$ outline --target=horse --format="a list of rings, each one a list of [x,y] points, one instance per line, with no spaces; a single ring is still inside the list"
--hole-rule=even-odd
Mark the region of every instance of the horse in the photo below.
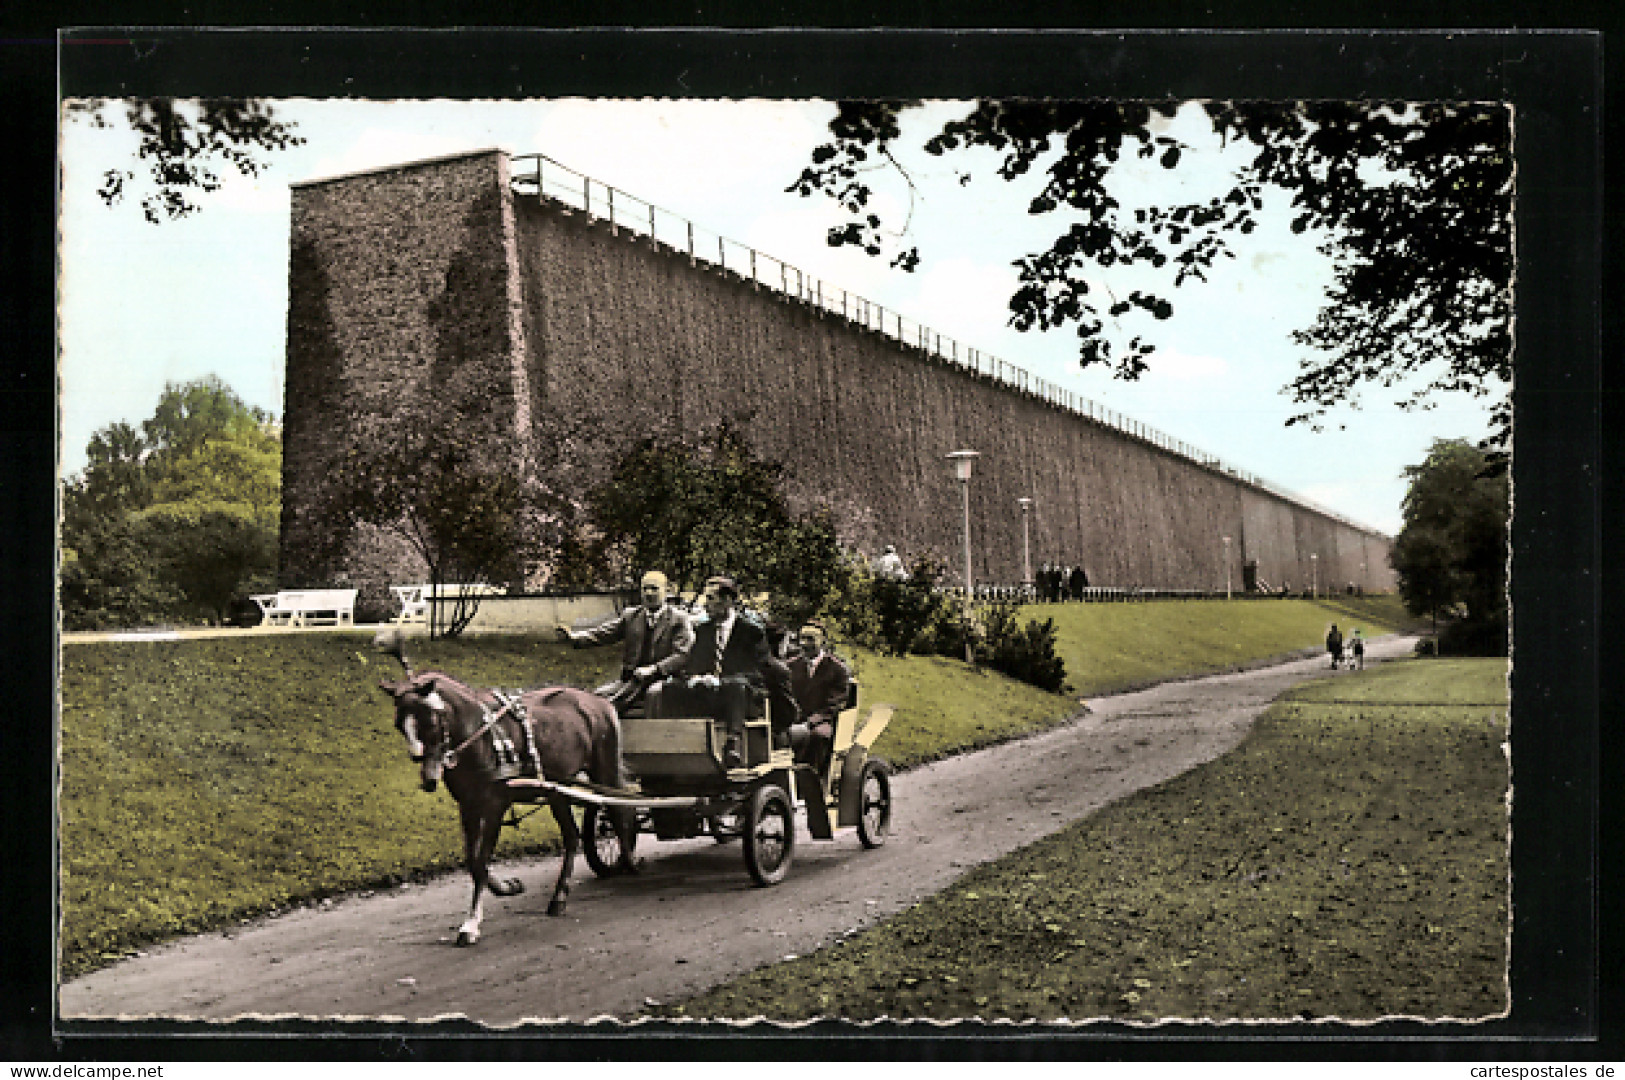
[[[380,689],[395,702],[395,725],[406,740],[410,759],[421,764],[421,788],[433,793],[442,779],[459,807],[467,867],[474,883],[470,912],[458,931],[457,945],[470,946],[479,940],[485,889],[501,897],[523,892],[522,881],[492,878],[488,867],[507,811],[514,800],[500,773],[516,759],[529,764],[545,778],[569,780],[584,771],[595,784],[619,787],[623,783],[619,719],[613,706],[603,698],[568,686],[525,691],[518,699],[531,730],[506,702],[490,690],[476,690],[440,671],[413,672],[399,632],[379,636],[378,648],[397,657],[406,671],[403,681],[380,681]],[[551,917],[564,915],[574,862],[581,840],[569,800],[554,795],[548,802],[564,842],[560,871],[547,912]],[[631,856],[635,823],[628,814],[607,814],[621,841],[620,872],[636,872]]]

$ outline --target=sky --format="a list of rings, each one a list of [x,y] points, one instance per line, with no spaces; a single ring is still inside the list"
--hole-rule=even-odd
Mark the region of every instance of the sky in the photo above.
[[[202,210],[186,219],[149,224],[137,204],[141,188],[110,209],[95,193],[107,168],[135,168],[135,137],[119,123],[100,130],[80,119],[62,123],[59,280],[60,468],[65,477],[84,468],[86,442],[99,427],[150,417],[165,384],[217,374],[251,405],[282,415],[290,183],[468,150],[499,147],[516,154],[538,153],[695,223],[696,230],[737,241],[1090,399],[1368,526],[1393,534],[1400,529],[1405,467],[1422,461],[1435,437],[1479,439],[1489,432],[1487,401],[1461,394],[1438,396],[1430,411],[1400,411],[1409,387],[1367,389],[1360,409],[1336,408],[1319,431],[1284,422],[1300,410],[1283,391],[1308,353],[1289,336],[1312,323],[1333,273],[1318,236],[1290,232],[1284,196],[1268,202],[1259,231],[1232,243],[1237,257],[1218,266],[1206,282],[1180,286],[1136,268],[1091,275],[1091,283],[1123,296],[1137,288],[1158,290],[1175,305],[1172,319],[1107,323],[1119,344],[1140,333],[1158,346],[1137,383],[1115,379],[1102,367],[1080,368],[1073,329],[1021,333],[1008,325],[1008,299],[1018,282],[1013,260],[1044,249],[1067,223],[1060,214],[1027,215],[1042,170],[1013,184],[994,176],[997,156],[983,151],[932,158],[916,148],[945,121],[967,111],[969,103],[935,102],[906,114],[898,151],[913,186],[889,169],[871,176],[881,217],[922,254],[912,275],[850,248],[828,248],[824,233],[840,219],[832,202],[786,192],[826,133],[835,106],[825,101],[522,100],[518,101],[278,101],[274,108],[307,142],[265,155],[268,167],[254,179],[225,170],[222,189],[196,197]],[[1219,147],[1190,108],[1172,120],[1168,132],[1187,141],[1185,163],[1172,174],[1150,161],[1125,161],[1112,183],[1126,207],[1219,194],[1242,149]]]

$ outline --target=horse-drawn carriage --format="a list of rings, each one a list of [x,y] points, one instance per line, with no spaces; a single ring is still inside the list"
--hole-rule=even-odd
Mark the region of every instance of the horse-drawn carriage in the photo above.
[[[710,835],[721,843],[741,839],[747,872],[759,885],[774,885],[787,874],[795,849],[797,804],[804,804],[808,834],[815,840],[833,840],[836,828],[853,827],[866,849],[883,845],[891,822],[890,772],[886,762],[868,752],[891,718],[892,706],[878,705],[860,719],[858,683],[851,682],[846,707],[838,716],[828,761],[821,768],[796,761],[793,750],[773,746],[771,718],[747,721],[742,766],[730,769],[723,765],[724,726],[707,717],[627,717],[621,719],[622,755],[637,780],[635,790],[614,790],[586,783],[515,777],[505,781],[517,802],[558,795],[584,807],[581,828],[586,859],[596,874],[607,877],[621,871],[623,845],[609,811],[618,810],[636,815],[637,833],[649,833],[664,841]]]
[[[401,661],[406,679],[380,685],[395,703],[396,721],[414,760],[420,762],[422,789],[432,792],[443,779],[458,805],[474,893],[469,915],[458,932],[459,945],[479,940],[484,890],[505,896],[521,892],[518,879],[492,879],[488,869],[501,829],[517,804],[547,803],[559,825],[564,852],[549,914],[563,914],[576,850],[584,837],[587,862],[600,877],[636,871],[634,850],[639,832],[670,840],[710,835],[720,843],[740,839],[748,873],[759,885],[774,885],[787,874],[795,849],[798,806],[804,806],[808,833],[814,840],[833,840],[838,828],[853,827],[865,848],[884,844],[891,823],[891,791],[888,765],[868,752],[891,718],[892,706],[876,705],[860,718],[856,682],[837,720],[829,753],[819,767],[799,762],[791,749],[775,745],[770,717],[747,721],[741,765],[724,766],[724,725],[708,717],[618,717],[609,701],[582,690],[562,686],[524,692],[474,689],[441,672],[413,672],[398,630],[380,636],[379,645]]]

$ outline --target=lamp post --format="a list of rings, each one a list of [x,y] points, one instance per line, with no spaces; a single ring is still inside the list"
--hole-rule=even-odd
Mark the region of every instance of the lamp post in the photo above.
[[[1029,497],[1019,497],[1018,502],[1022,510],[1023,534],[1023,541],[1024,593],[1030,597],[1034,583],[1030,560],[1030,536],[1029,513],[1034,501]]]
[[[963,615],[965,628],[965,644],[966,662],[973,665],[974,659],[970,635],[972,574],[968,485],[971,476],[973,461],[980,454],[973,450],[957,450],[945,456],[954,462],[956,475],[961,484],[963,513],[964,571]]]
[[[1310,555],[1312,568],[1312,599],[1318,599],[1318,553],[1313,553]]]
[[[1223,536],[1226,579],[1226,593],[1227,601],[1232,599],[1232,577],[1230,551],[1232,539],[1229,535]]]

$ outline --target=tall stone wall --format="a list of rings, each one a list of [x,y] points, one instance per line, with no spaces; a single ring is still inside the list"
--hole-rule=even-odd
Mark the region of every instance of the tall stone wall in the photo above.
[[[423,561],[399,538],[364,527],[344,539],[336,556],[325,542],[330,525],[316,513],[326,475],[358,417],[387,417],[419,395],[478,402],[494,428],[529,422],[528,402],[516,400],[516,386],[523,390],[523,342],[515,332],[510,292],[517,276],[506,260],[513,249],[505,154],[491,151],[293,186],[284,440],[284,487],[279,578],[284,588],[358,584],[373,607],[385,603],[388,584],[423,581]]]
[[[963,447],[981,451],[970,487],[973,569],[979,580],[1015,582],[1022,577],[1022,496],[1031,496],[1031,560],[1083,565],[1094,585],[1222,589],[1226,583],[1224,536],[1231,536],[1229,578],[1240,589],[1243,563],[1256,561],[1258,578],[1271,584],[1392,586],[1385,540],[896,341],[578,211],[508,191],[505,160],[490,154],[417,165],[301,189],[295,197],[295,231],[294,308],[322,307],[345,339],[329,353],[319,319],[289,320],[288,431],[307,390],[320,402],[325,379],[354,380],[393,365],[395,379],[440,378],[431,359],[446,330],[430,313],[453,288],[457,256],[476,251],[477,287],[462,287],[459,317],[490,325],[489,348],[467,350],[460,363],[484,364],[513,417],[560,415],[581,419],[597,434],[595,468],[605,472],[622,446],[638,434],[735,420],[763,454],[789,464],[792,495],[800,505],[830,502],[850,541],[872,552],[888,541],[907,554],[932,549],[960,566],[961,492],[944,454]],[[288,492],[310,484],[313,454],[288,455]],[[413,277],[399,275],[402,247],[412,252]]]

